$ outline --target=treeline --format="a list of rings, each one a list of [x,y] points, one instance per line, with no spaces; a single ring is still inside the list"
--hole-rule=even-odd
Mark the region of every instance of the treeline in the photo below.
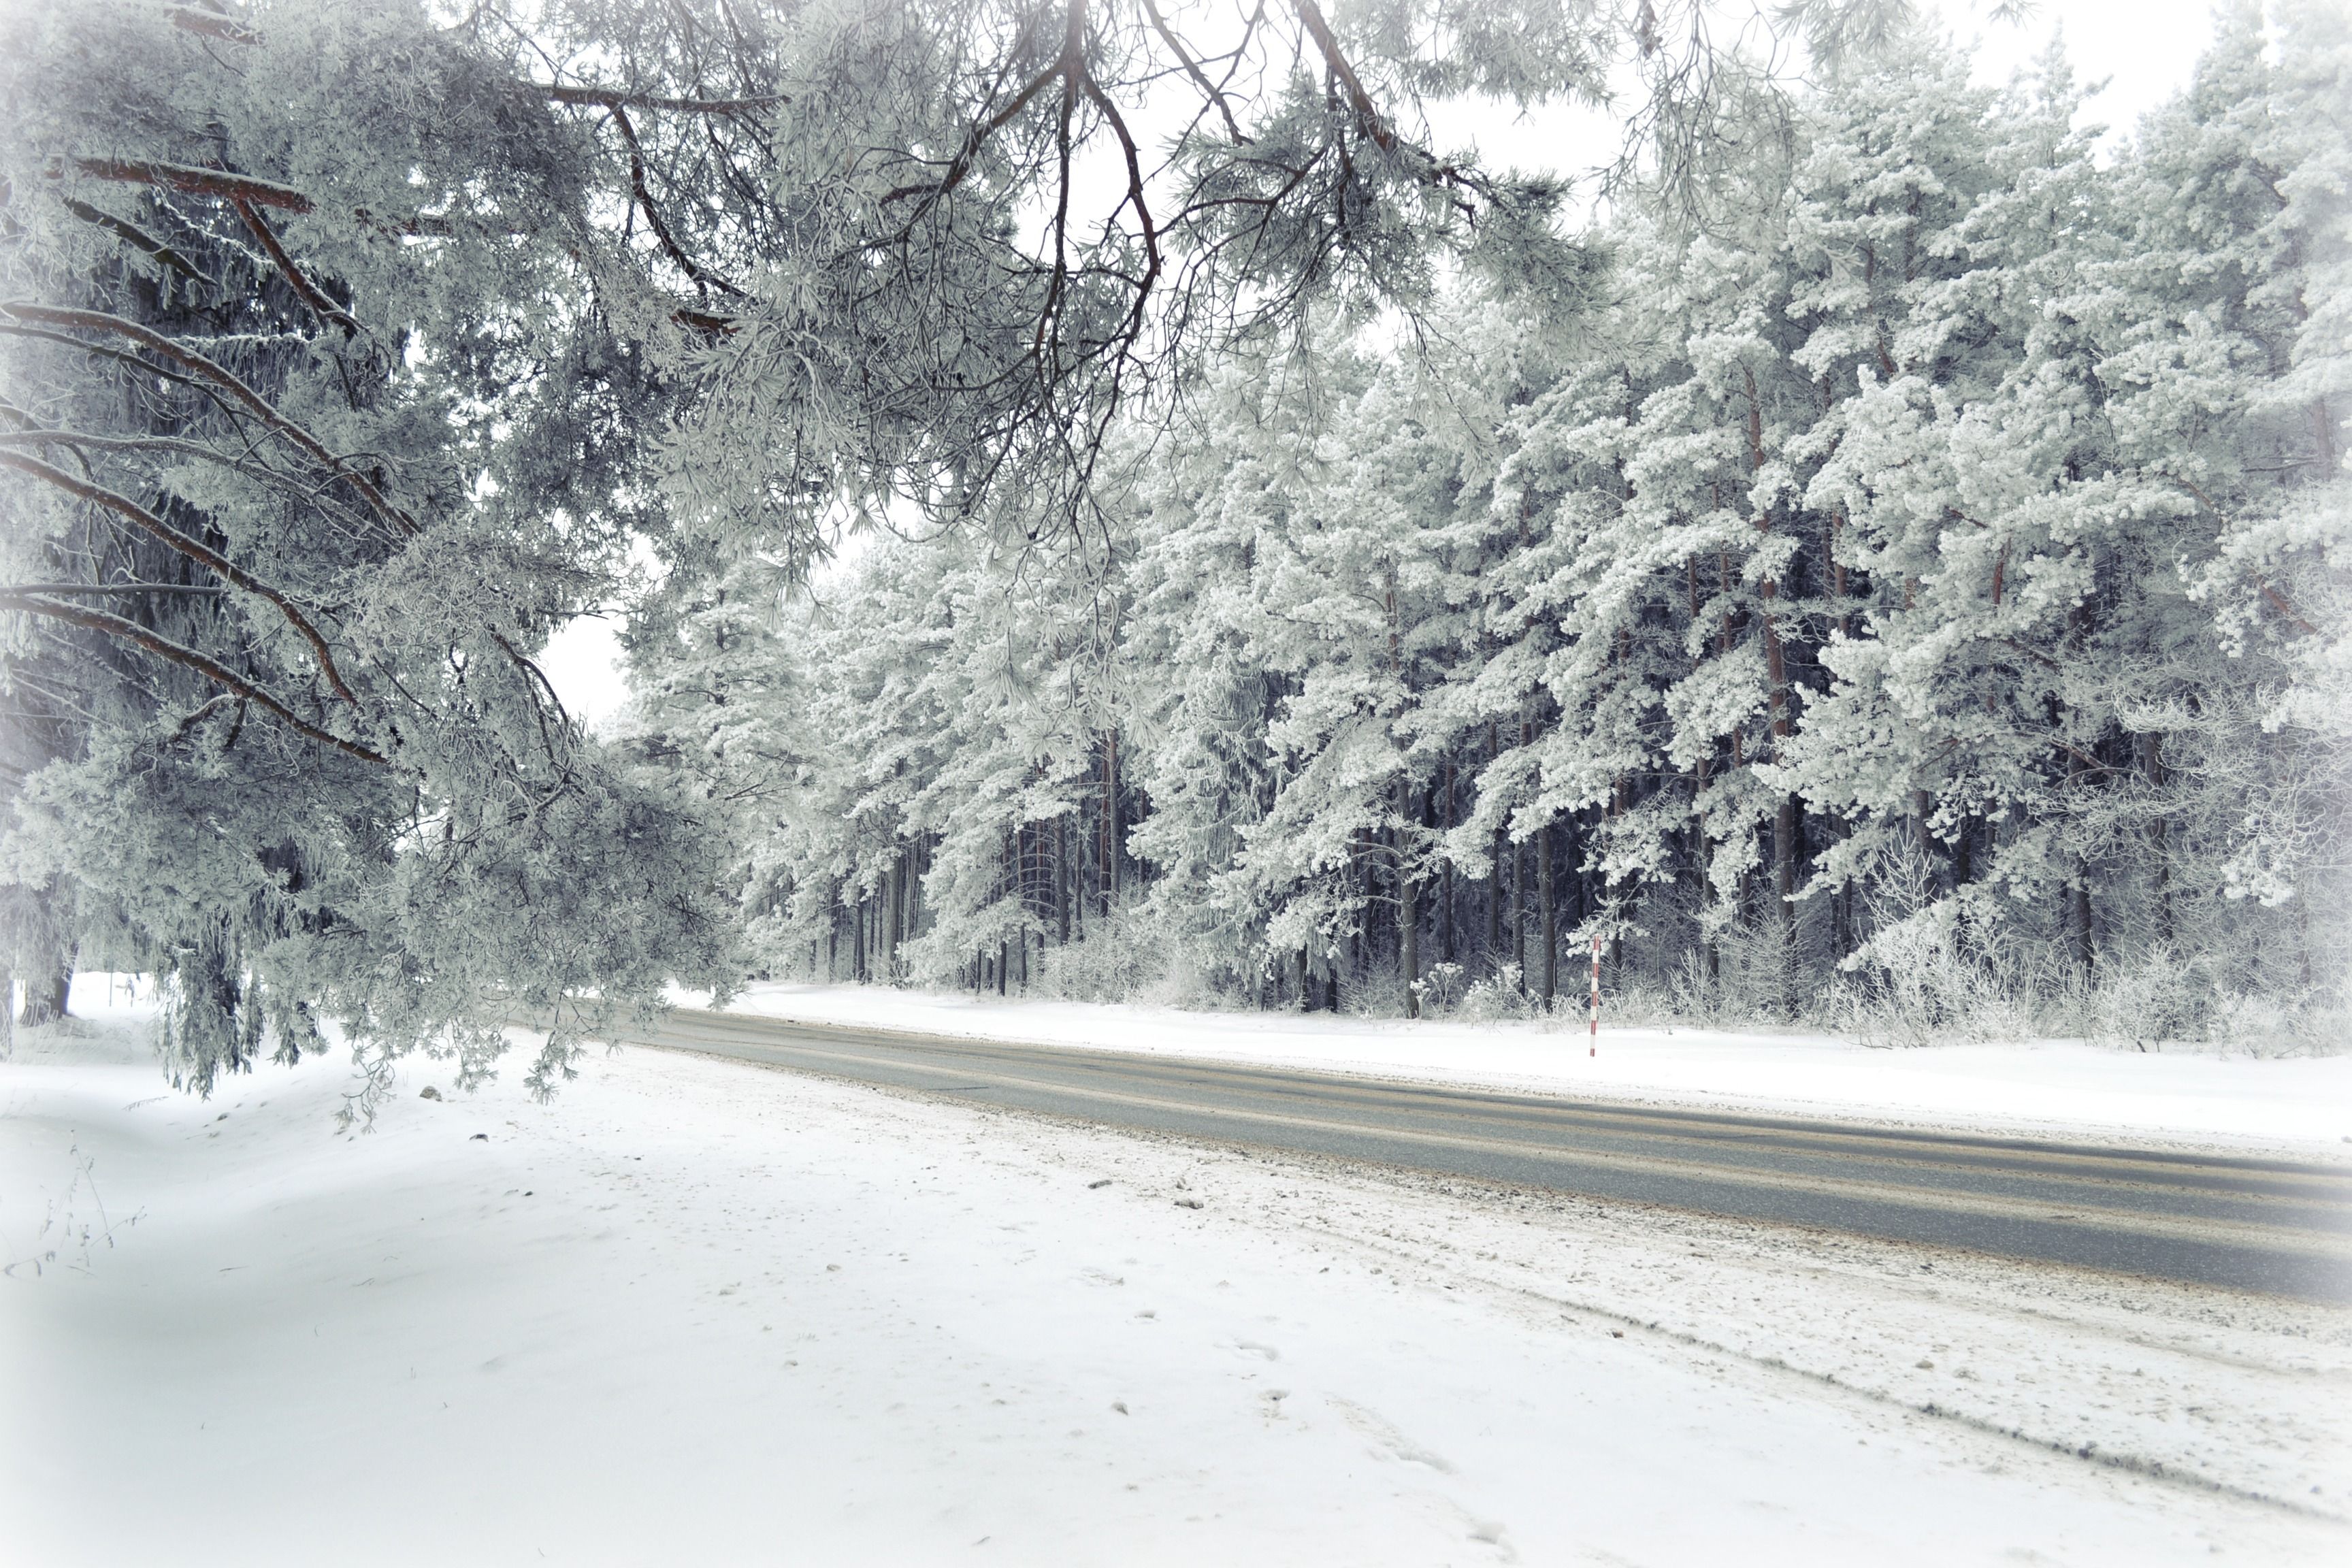
[[[2322,7],[2228,24],[2189,90],[2105,154],[2055,58],[2000,92],[1970,87],[1961,51],[1926,37],[1727,128],[1698,203],[1627,198],[1584,238],[1581,269],[1509,291],[1465,289],[1421,322],[1331,314],[1187,384],[1176,419],[1137,431],[1101,467],[1082,548],[1008,509],[986,533],[881,542],[808,592],[749,553],[671,586],[636,619],[637,754],[695,778],[733,826],[740,892],[761,962],[774,972],[1119,995],[1172,984],[1244,1004],[1416,1011],[1477,997],[1553,1002],[1597,939],[1613,975],[1696,1007],[1813,1016],[1835,1003],[2118,995],[2149,1036],[2225,1030],[2251,997],[2312,1024],[2341,999],[2352,504],[2342,441],[2352,402],[2352,58],[2342,17]]]

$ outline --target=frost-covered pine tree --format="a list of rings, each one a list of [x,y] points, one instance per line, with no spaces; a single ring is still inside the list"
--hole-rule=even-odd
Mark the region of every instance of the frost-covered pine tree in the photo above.
[[[678,973],[719,980],[731,933],[709,897],[713,847],[664,784],[629,780],[570,720],[530,656],[553,625],[605,592],[627,537],[648,526],[635,431],[662,406],[663,384],[613,325],[650,304],[620,237],[597,222],[591,150],[564,113],[416,7],[289,3],[242,12],[123,5],[17,8],[6,22],[8,224],[0,246],[1,482],[5,484],[10,897],[63,910],[19,966],[54,973],[62,943],[160,977],[173,1074],[200,1091],[263,1052],[313,1049],[322,1018],[340,1019],[374,1069],[415,1046],[457,1053],[463,1079],[486,1072],[509,1021],[554,1026],[533,1081],[560,1077],[580,1032]]]
[[[2194,87],[2104,163],[2061,58],[1987,91],[1943,38],[1898,29],[1795,98],[1723,100],[1739,131],[1677,182],[1621,185],[1615,209],[1546,271],[1541,310],[1493,277],[1436,286],[1405,355],[1399,315],[1320,315],[1312,331],[1198,366],[1171,417],[1143,409],[1118,438],[1128,463],[1091,490],[1102,539],[1084,591],[1104,607],[1085,681],[1047,678],[1059,595],[1025,550],[891,554],[887,574],[846,585],[827,614],[897,624],[927,583],[944,607],[811,667],[804,713],[896,711],[890,689],[926,693],[923,832],[986,834],[917,879],[981,913],[961,973],[1005,980],[976,933],[1031,921],[973,878],[1087,803],[1085,793],[1013,782],[1069,777],[1076,689],[1117,693],[1097,756],[1124,758],[1106,823],[1143,873],[1138,910],[1195,984],[1257,1004],[1332,996],[1408,1011],[1431,957],[1549,996],[1566,944],[1604,938],[1612,961],[1703,1007],[1797,1008],[1898,993],[1932,971],[1962,994],[2064,1004],[2053,1025],[2096,1022],[2086,996],[2164,1030],[2224,1029],[2245,996],[2319,1017],[2340,994],[2343,713],[2343,27],[2325,12],[2282,12],[2275,55],[2249,19],[2228,26]],[[1027,538],[1013,506],[986,515]]]

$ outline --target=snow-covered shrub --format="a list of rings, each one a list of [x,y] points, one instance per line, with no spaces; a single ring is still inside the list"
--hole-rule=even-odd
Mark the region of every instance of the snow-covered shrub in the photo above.
[[[1450,962],[1442,962],[1431,966],[1424,978],[1414,985],[1415,994],[1424,1016],[1442,1015],[1452,1012],[1462,1000],[1467,986],[1466,971],[1461,963]]]
[[[1471,983],[1465,990],[1458,1010],[1459,1016],[1475,1021],[1517,1020],[1536,1016],[1536,1004],[1522,989],[1517,965],[1505,964],[1489,975]]]
[[[1230,999],[1213,986],[1202,953],[1145,910],[1129,906],[1089,926],[1085,941],[1048,946],[1031,953],[1029,994],[1077,1001],[1118,1002],[1201,1009],[1228,1005]]]

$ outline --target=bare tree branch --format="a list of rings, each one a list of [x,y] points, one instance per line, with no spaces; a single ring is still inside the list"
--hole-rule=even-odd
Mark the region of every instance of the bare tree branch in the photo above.
[[[356,706],[358,700],[342,679],[324,637],[282,592],[262,582],[224,556],[130,499],[106,488],[82,479],[24,453],[0,448],[0,466],[9,467],[119,514],[183,555],[207,567],[228,583],[271,603],[312,648],[320,668],[335,692],[345,703]]]
[[[612,104],[609,114],[628,147],[631,185],[635,200],[669,258],[698,287],[715,287],[730,295],[744,298],[742,290],[699,266],[682,248],[663,218],[651,195],[646,180],[641,145],[624,105]]]
[[[322,320],[341,328],[347,342],[357,336],[361,330],[359,323],[315,286],[303,273],[253,204],[241,197],[231,197],[230,204],[246,224],[296,293]]]
[[[75,167],[85,175],[100,180],[157,185],[188,194],[209,195],[226,200],[243,199],[256,205],[308,215],[315,209],[309,196],[284,185],[222,171],[148,161],[92,159],[76,159]]]
[[[1082,78],[1082,87],[1112,128],[1122,150],[1128,176],[1126,204],[1134,207],[1147,252],[1148,268],[1144,276],[1134,283],[1135,298],[1124,336],[1131,344],[1141,332],[1148,301],[1163,268],[1158,231],[1147,205],[1145,183],[1139,147],[1118,110],[1088,73]]]
[[[19,590],[0,590],[0,608],[45,616],[100,632],[133,644],[169,661],[198,672],[239,697],[261,706],[304,736],[379,766],[390,766],[388,758],[359,743],[339,737],[300,718],[285,702],[205,654],[173,641],[149,628],[107,612],[58,603]]]
[[[1315,0],[1294,0],[1295,9],[1328,66],[1347,92],[1351,108],[1363,130],[1383,152],[1394,152],[1399,139],[1381,113],[1345,56]]]
[[[1028,82],[1003,109],[985,121],[975,124],[940,180],[903,185],[885,194],[879,205],[886,206],[910,196],[923,195],[935,200],[952,192],[969,175],[985,142],[1020,113],[1044,88],[1063,77],[1065,66],[1059,56],[1054,64]]]
[[[140,324],[106,312],[41,306],[25,302],[0,303],[0,313],[20,321],[114,333],[127,338],[184,367],[225,391],[272,429],[351,486],[367,501],[371,509],[399,534],[412,535],[419,531],[414,520],[390,503],[372,481],[351,469],[299,424],[285,416],[235,374],[201,353]]]
[[[197,596],[220,596],[228,591],[222,586],[142,583],[88,584],[50,583],[39,584],[0,584],[0,594],[30,594],[69,596],[102,596],[121,594],[158,594]]]
[[[710,100],[667,97],[626,92],[619,89],[567,86],[528,82],[529,89],[553,101],[578,106],[620,109],[628,108],[710,115],[731,116],[788,101],[780,96]]]
[[[225,451],[196,441],[167,437],[110,437],[67,429],[34,428],[0,434],[0,445],[67,447],[78,450],[166,453],[214,464],[300,498],[307,504],[325,511],[357,533],[369,528],[368,520],[320,490],[319,487],[302,476],[283,472],[252,458]]]
[[[1238,147],[1252,144],[1252,139],[1243,132],[1231,109],[1227,95],[1209,80],[1205,73],[1163,17],[1155,0],[1142,0],[1144,9],[1153,27],[1178,58],[1181,68],[1207,101],[1214,106],[1223,120],[1231,141]]]
[[[209,283],[208,279],[170,246],[149,236],[133,225],[78,199],[68,197],[64,201],[68,210],[85,221],[109,230],[128,244],[193,281]]]
[[[166,14],[174,26],[182,30],[240,45],[250,45],[257,41],[257,36],[224,15],[190,6],[174,5],[166,7]]]

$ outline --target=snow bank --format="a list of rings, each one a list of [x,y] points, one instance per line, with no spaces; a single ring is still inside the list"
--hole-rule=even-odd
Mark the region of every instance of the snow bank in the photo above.
[[[1328,1015],[1192,1013],[1163,1008],[1020,1000],[857,985],[755,984],[734,1001],[733,1009],[778,1017],[968,1037],[1265,1063],[1567,1095],[1880,1120],[2030,1134],[2147,1138],[2286,1149],[2305,1157],[2352,1157],[2352,1056],[2274,1059],[2207,1054],[2125,1051],[2060,1041],[1876,1050],[1819,1034],[1602,1026],[1598,1055],[1589,1055],[1585,1031],[1528,1023],[1388,1022]]]

